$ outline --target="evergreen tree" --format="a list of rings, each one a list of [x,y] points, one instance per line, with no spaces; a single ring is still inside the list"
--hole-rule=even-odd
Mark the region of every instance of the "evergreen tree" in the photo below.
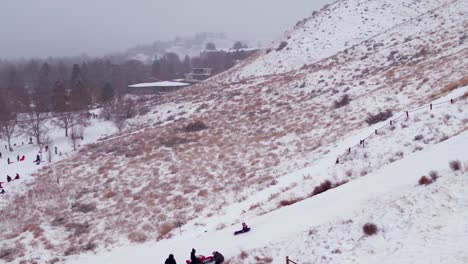
[[[114,90],[111,84],[112,83],[107,82],[103,87],[101,91],[100,100],[105,103],[110,101],[114,98],[114,94],[115,96]]]

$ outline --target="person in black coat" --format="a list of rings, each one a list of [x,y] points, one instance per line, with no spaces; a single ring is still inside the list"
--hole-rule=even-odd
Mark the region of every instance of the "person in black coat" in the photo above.
[[[12,179],[8,174],[7,176],[7,182],[11,182],[12,180]]]
[[[174,258],[173,254],[170,254],[168,258],[166,259],[165,264],[176,264],[176,262]]]
[[[215,260],[215,264],[220,264],[224,262],[224,256],[220,253],[218,251],[214,251],[213,254],[213,256]]]
[[[193,247],[191,253],[191,260],[190,264],[200,264],[200,262],[196,256],[196,254],[195,256],[196,251]]]

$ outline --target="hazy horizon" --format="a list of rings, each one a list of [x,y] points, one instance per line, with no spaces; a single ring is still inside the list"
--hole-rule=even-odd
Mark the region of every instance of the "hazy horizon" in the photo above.
[[[131,2],[122,0],[103,0],[99,1],[87,0],[72,3],[53,0],[27,1],[20,0],[3,3],[0,12],[0,35],[2,39],[0,43],[0,59],[21,59],[19,58],[74,56],[84,54],[91,56],[100,56],[111,53],[124,51],[134,46],[150,44],[159,40],[165,41],[180,37],[189,37],[201,32],[216,32],[224,33],[232,39],[253,41],[277,38],[286,30],[292,27],[298,20],[310,16],[311,12],[333,0],[318,0],[311,3],[306,0],[295,0],[292,4],[285,1],[258,0],[253,3],[246,0],[231,2],[215,0],[203,0],[198,2],[185,0],[175,0],[170,2],[158,0],[140,0]]]

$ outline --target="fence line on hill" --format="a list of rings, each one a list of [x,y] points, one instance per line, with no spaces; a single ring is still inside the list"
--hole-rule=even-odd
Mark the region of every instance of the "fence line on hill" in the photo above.
[[[465,99],[463,98],[467,96],[465,94],[458,97],[445,101],[437,103],[433,103],[412,109],[407,110],[397,117],[393,119],[392,119],[384,125],[376,129],[374,129],[373,133],[370,134],[366,137],[360,140],[360,142],[348,148],[346,152],[338,156],[336,160],[335,164],[339,164],[340,162],[340,158],[341,158],[351,153],[351,150],[359,146],[363,148],[365,147],[366,141],[368,139],[376,135],[378,135],[378,131],[379,131],[389,126],[391,126],[395,124],[397,120],[401,118],[406,116],[406,119],[410,118],[409,117],[409,113],[415,112],[418,111],[429,108],[430,111],[432,111],[434,106],[436,106],[449,103],[452,104],[461,99]]]

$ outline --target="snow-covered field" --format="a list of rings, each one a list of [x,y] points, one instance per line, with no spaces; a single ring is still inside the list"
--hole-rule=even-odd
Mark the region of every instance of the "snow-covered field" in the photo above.
[[[17,171],[26,178],[7,187],[8,195],[3,196],[2,225],[7,232],[0,233],[0,258],[17,264],[22,260],[40,263],[145,263],[162,262],[169,253],[175,254],[178,263],[184,263],[193,247],[202,255],[219,249],[230,263],[284,263],[287,256],[299,263],[466,263],[468,255],[462,246],[467,242],[468,226],[463,220],[468,214],[468,197],[465,191],[468,181],[467,129],[468,61],[468,40],[466,36],[468,1],[370,0],[344,0],[336,2],[298,25],[281,40],[289,42],[285,49],[266,51],[207,81],[147,102],[148,113],[128,121],[127,130],[113,135],[110,124],[97,121],[85,133],[86,144],[74,153],[59,131],[53,132],[53,146],[58,145],[63,156],[54,157],[54,164],[32,165],[32,158],[38,150],[30,146],[15,149],[12,158],[18,153],[27,155],[27,166],[16,163],[0,169],[13,176]],[[249,234],[233,237],[232,233],[244,220],[253,228]],[[376,236],[365,236],[361,228],[367,221],[379,227]],[[369,116],[382,114],[389,110],[392,114],[371,124],[365,123]],[[423,175],[430,177],[436,170],[437,180],[428,185],[417,184]],[[317,194],[326,181],[336,188]],[[448,164],[458,159],[460,170],[452,170]],[[358,144],[365,138],[364,148]],[[95,140],[108,133],[104,140]]]

